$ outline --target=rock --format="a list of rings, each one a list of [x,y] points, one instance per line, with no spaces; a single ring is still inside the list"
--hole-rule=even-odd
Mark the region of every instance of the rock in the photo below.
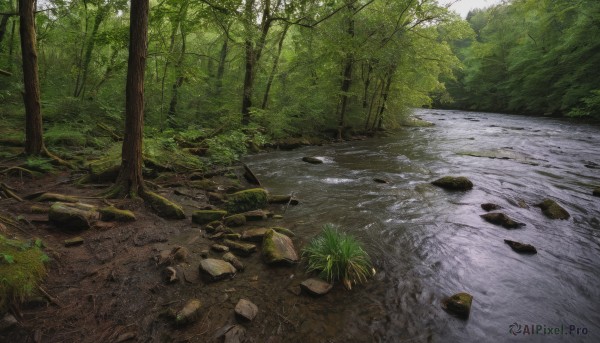
[[[558,219],[565,220],[569,218],[570,214],[566,210],[553,200],[549,199],[544,199],[541,203],[534,205],[541,208],[544,215],[551,219]]]
[[[267,193],[265,189],[259,188],[255,188],[234,193],[227,196],[227,210],[232,213],[241,213],[254,210],[264,208],[267,204]]]
[[[64,240],[64,246],[67,247],[80,245],[84,243],[84,239],[83,238],[78,236],[79,237],[77,237],[70,239]]]
[[[513,229],[518,228],[525,225],[524,223],[520,223],[515,221],[510,218],[505,214],[500,212],[495,212],[491,213],[487,213],[479,216],[491,223],[496,225],[500,225],[508,229]]]
[[[268,215],[269,214],[265,211],[261,210],[252,210],[254,211],[250,211],[242,213],[243,217],[244,216],[247,221],[255,221],[266,220]]]
[[[600,197],[600,187],[596,188],[595,188],[592,193],[594,197],[595,196]]]
[[[315,295],[323,295],[327,293],[332,289],[333,285],[323,280],[316,278],[312,278],[304,281],[300,284],[301,288],[310,294]]]
[[[246,329],[241,326],[237,325],[235,325],[225,333],[224,338],[224,343],[241,343],[245,342],[246,330]]]
[[[235,313],[239,316],[249,321],[251,321],[255,318],[258,313],[258,307],[254,304],[248,300],[244,299],[240,299],[237,304],[235,308]]]
[[[300,285],[298,284],[294,285],[292,285],[287,288],[288,291],[293,294],[297,296],[301,295],[302,291],[302,289]]]
[[[217,221],[213,221],[207,224],[206,223],[205,229],[206,231],[211,233],[217,231],[217,227],[218,228],[223,225],[222,224],[220,221],[216,220]]]
[[[496,204],[490,203],[483,203],[485,204],[481,204],[481,208],[486,211],[488,212],[496,210],[503,208],[502,207]]]
[[[11,314],[10,313],[6,313],[0,320],[0,332],[2,332],[9,329],[18,324],[18,322],[15,317]]]
[[[243,231],[241,238],[243,240],[251,241],[260,242],[262,241],[264,236],[268,229],[266,228],[252,228],[254,229],[250,229]]]
[[[136,218],[133,212],[126,210],[122,210],[117,208],[113,206],[109,206],[99,210],[101,220],[106,221],[111,221],[124,222],[135,221]]]
[[[199,180],[195,180],[188,182],[188,185],[193,188],[201,189],[205,191],[208,191],[213,192],[218,190],[218,184],[215,182],[211,180],[207,179],[203,179]]]
[[[292,195],[269,195],[268,198],[268,203],[277,204],[283,204],[298,205],[299,201],[291,196]]]
[[[283,219],[283,216],[281,215],[273,215],[273,217],[271,218],[276,219]]]
[[[256,252],[257,248],[256,245],[247,243],[237,242],[226,239],[222,243],[227,246],[232,250],[236,251],[241,254],[245,256],[249,255],[255,252]]]
[[[228,252],[229,250],[230,249],[226,246],[218,244],[213,244],[211,247],[212,250],[219,252]]]
[[[49,207],[45,207],[34,205],[30,207],[30,212],[36,214],[47,214],[49,211]]]
[[[207,258],[200,262],[200,271],[208,275],[211,280],[214,281],[220,280],[226,278],[233,277],[237,271],[230,263],[222,260],[216,259]]]
[[[232,253],[231,252],[227,252],[227,253],[223,255],[222,259],[227,262],[228,262],[234,266],[237,270],[241,271],[245,269],[245,267],[241,261]]]
[[[469,190],[473,188],[473,184],[468,178],[460,176],[459,177],[445,176],[441,178],[430,183],[436,186],[443,188],[447,190],[456,191],[464,191]]]
[[[200,256],[203,258],[208,258],[209,254],[209,249],[203,249],[202,251],[201,249]]]
[[[447,311],[460,317],[466,318],[469,316],[473,297],[467,293],[458,293],[442,300],[442,308]]]
[[[508,244],[513,250],[517,252],[522,253],[536,254],[537,252],[536,248],[530,244],[526,244],[510,240],[505,239],[504,242]]]
[[[262,255],[264,260],[267,264],[296,263],[300,260],[295,250],[292,240],[287,236],[270,229],[265,234],[263,240]]]
[[[120,343],[128,341],[133,339],[136,338],[137,334],[136,332],[125,332],[127,333],[120,334],[116,339],[114,342],[115,343]]]
[[[242,226],[246,224],[246,218],[244,215],[240,214],[236,214],[231,216],[225,217],[223,221],[226,226],[233,227],[237,227]]]
[[[179,280],[177,276],[177,270],[174,268],[169,266],[168,268],[167,266],[163,272],[163,275],[165,279],[168,283],[173,283]]]
[[[99,215],[94,206],[77,203],[76,204],[56,202],[51,206],[49,213],[49,220],[55,225],[68,230],[81,230],[90,228],[92,222],[98,219]]]
[[[307,156],[302,158],[302,161],[313,164],[322,164],[323,162],[324,161],[320,159],[315,157],[309,157]]]
[[[221,194],[222,193],[211,192],[207,192],[207,196],[210,201],[216,203],[221,203],[225,202],[225,195]]]
[[[198,315],[202,305],[199,299],[190,299],[186,304],[181,310],[176,313],[175,320],[176,325],[182,325],[192,323],[198,319]]]
[[[282,227],[271,227],[271,229],[277,232],[285,235],[289,237],[295,237],[295,234],[290,230],[286,228]]]
[[[34,199],[32,200],[39,202],[54,202],[73,203],[77,203],[78,199],[77,198],[73,196],[69,196],[61,194],[53,193],[42,193],[42,194],[38,196]]]
[[[189,254],[189,252],[187,248],[180,246],[175,246],[171,251],[170,255],[171,255],[173,260],[177,262],[183,262],[187,261]]]
[[[240,240],[241,238],[241,234],[237,233],[225,233],[223,236],[224,239],[233,240]]]
[[[226,211],[218,210],[199,210],[193,212],[192,217],[192,222],[201,225],[209,223],[220,220],[228,213]]]
[[[153,192],[145,191],[143,195],[143,198],[160,217],[168,219],[184,219],[185,217],[182,207],[157,194]]]
[[[385,184],[389,183],[389,181],[385,179],[379,178],[373,178],[373,181],[377,183],[380,183]]]

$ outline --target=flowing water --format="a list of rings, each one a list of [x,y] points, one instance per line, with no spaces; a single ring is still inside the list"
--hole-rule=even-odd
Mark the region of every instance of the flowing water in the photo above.
[[[550,119],[458,111],[418,110],[417,115],[436,124],[433,128],[405,128],[390,137],[254,155],[247,158],[247,163],[266,187],[274,194],[295,194],[303,204],[286,209],[285,222],[306,242],[320,231],[320,224],[334,222],[364,241],[379,271],[373,281],[350,292],[338,291],[306,306],[297,334],[308,342],[323,337],[334,337],[341,342],[499,342],[511,341],[542,342],[554,341],[577,342],[600,342],[600,198],[592,196],[592,189],[600,185],[600,128]],[[465,320],[454,317],[440,309],[440,299],[463,290],[474,296],[470,318]],[[495,202],[512,218],[527,224],[523,229],[509,230],[485,222],[478,216],[484,213],[479,204]],[[465,192],[447,192],[428,183],[443,175],[464,175],[473,181],[475,189]],[[539,208],[532,206],[545,198],[554,199],[571,213],[570,220],[552,220],[543,216]],[[532,244],[538,248],[537,255],[521,255],[511,250],[504,238]],[[302,156],[318,156],[326,162],[319,166],[301,162]],[[562,336],[543,330],[562,326]],[[389,180],[387,184],[374,183],[375,177]],[[542,330],[528,335],[533,325]],[[513,333],[508,329],[514,322]]]

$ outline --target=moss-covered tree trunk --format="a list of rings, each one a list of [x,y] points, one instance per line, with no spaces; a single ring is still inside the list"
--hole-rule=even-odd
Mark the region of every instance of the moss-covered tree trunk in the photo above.
[[[277,52],[274,58],[273,66],[269,75],[265,91],[261,108],[266,109],[268,102],[269,95],[270,91],[278,66],[283,47],[283,44],[288,30],[291,24],[286,23],[279,39]]]
[[[144,188],[142,173],[142,150],[144,107],[144,75],[147,51],[147,41],[149,0],[137,0],[131,2],[130,27],[130,39],[126,91],[126,112],[125,133],[122,148],[122,158],[120,170],[114,190],[114,195],[129,195],[134,197],[143,192]]]
[[[338,132],[338,139],[341,140],[343,136],[343,129],[345,125],[345,118],[349,97],[349,93],[352,81],[352,74],[354,62],[354,54],[349,50],[346,54],[342,76],[343,77],[341,87],[341,102],[339,115]],[[351,40],[355,36],[355,23],[353,15],[355,10],[354,6],[354,2],[347,2],[347,8],[349,12],[349,17],[347,23],[348,25],[346,33]],[[351,51],[352,47],[349,47]]]
[[[26,154],[31,155],[37,155],[41,154],[44,148],[43,141],[42,121],[40,101],[40,94],[38,70],[36,44],[35,24],[34,13],[34,0],[19,0],[20,34],[21,38],[22,60],[24,87],[24,91],[23,96],[26,115],[26,126],[25,149]]]

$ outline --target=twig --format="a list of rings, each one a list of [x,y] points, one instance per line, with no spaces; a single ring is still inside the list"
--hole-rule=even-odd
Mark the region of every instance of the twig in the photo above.
[[[52,303],[61,308],[63,307],[62,304],[59,303],[57,299],[53,297],[48,293],[40,286],[38,286],[38,290]]]
[[[284,209],[283,214],[286,214],[284,213],[288,210],[287,209],[291,203],[293,199],[294,193],[296,192],[292,192],[290,196],[290,198],[285,208]]]

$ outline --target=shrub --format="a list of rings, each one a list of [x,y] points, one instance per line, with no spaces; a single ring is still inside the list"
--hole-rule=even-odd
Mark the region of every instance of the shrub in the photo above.
[[[307,268],[309,272],[315,271],[320,273],[320,277],[330,282],[341,280],[344,285],[347,289],[351,289],[352,284],[364,283],[374,270],[368,255],[362,248],[359,242],[352,236],[338,230],[339,228],[331,224],[326,224],[319,235],[313,239],[303,251],[303,256],[307,261]]]

